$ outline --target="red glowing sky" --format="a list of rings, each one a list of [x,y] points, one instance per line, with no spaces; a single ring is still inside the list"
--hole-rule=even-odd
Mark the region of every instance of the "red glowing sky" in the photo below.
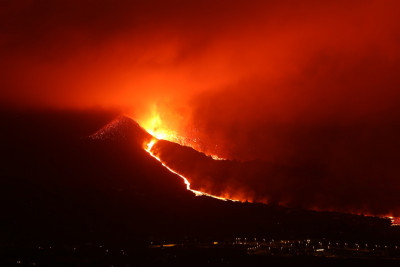
[[[158,111],[165,127],[191,138],[197,138],[203,150],[239,160],[262,160],[281,165],[296,166],[317,166],[319,176],[310,178],[308,191],[312,193],[314,182],[336,188],[332,197],[343,201],[326,201],[325,207],[339,205],[360,206],[366,198],[381,199],[370,210],[376,212],[400,211],[399,155],[400,113],[400,35],[399,2],[394,0],[332,1],[124,1],[26,1],[3,1],[0,8],[0,53],[1,105],[15,107],[100,108],[116,108],[135,117],[140,122],[146,122]],[[268,187],[261,179],[250,183]],[[305,198],[290,191],[296,201]],[[348,183],[351,193],[346,192]]]

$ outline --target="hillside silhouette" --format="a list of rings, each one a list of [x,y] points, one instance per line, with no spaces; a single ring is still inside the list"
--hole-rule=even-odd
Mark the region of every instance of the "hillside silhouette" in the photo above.
[[[197,197],[186,188],[181,178],[170,172],[144,150],[142,145],[152,137],[130,118],[111,113],[96,111],[81,112],[73,111],[31,112],[3,111],[0,116],[2,127],[0,140],[1,146],[0,199],[2,214],[0,229],[3,242],[17,243],[38,242],[73,243],[82,242],[139,243],[152,239],[217,238],[239,236],[258,236],[284,238],[317,237],[379,239],[394,238],[389,220],[338,213],[309,211],[298,208],[285,208],[275,205],[270,205],[222,201],[203,196]]]

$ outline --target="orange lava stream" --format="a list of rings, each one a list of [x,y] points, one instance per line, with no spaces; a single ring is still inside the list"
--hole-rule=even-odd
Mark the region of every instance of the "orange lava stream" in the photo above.
[[[187,178],[173,170],[169,167],[163,162],[162,163],[161,159],[154,155],[151,151],[151,150],[154,145],[158,140],[159,139],[153,139],[146,145],[145,150],[146,151],[154,158],[160,162],[163,166],[171,172],[177,175],[183,179],[185,184],[186,184],[186,189],[191,191],[192,192],[197,196],[206,196],[214,198],[225,201],[229,200],[232,201],[239,201],[237,200],[229,199],[213,195],[203,192],[196,190],[190,188],[190,183]]]

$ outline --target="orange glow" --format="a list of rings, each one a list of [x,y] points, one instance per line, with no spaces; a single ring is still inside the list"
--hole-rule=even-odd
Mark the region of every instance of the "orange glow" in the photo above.
[[[388,216],[387,219],[388,217],[391,221],[392,226],[400,226],[400,217],[398,217]]]

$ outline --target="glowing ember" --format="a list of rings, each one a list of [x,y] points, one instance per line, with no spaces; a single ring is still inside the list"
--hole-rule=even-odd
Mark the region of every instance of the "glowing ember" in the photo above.
[[[218,157],[219,156],[214,155],[210,155],[212,159],[217,160],[226,160],[226,159]]]
[[[197,196],[203,196],[201,195],[212,197],[221,200],[225,201],[229,200],[233,201],[237,201],[239,200],[234,200],[221,197],[213,195],[203,192],[191,189],[190,187],[190,183],[187,178],[173,170],[169,167],[163,162],[162,163],[161,159],[154,155],[151,150],[154,145],[158,140],[159,139],[153,139],[147,144],[145,149],[151,156],[157,160],[167,169],[171,172],[177,175],[183,179],[185,184],[186,184],[186,189],[191,191],[192,192]]]
[[[400,226],[400,217],[396,217],[391,216],[387,217],[391,220],[392,226]]]
[[[152,139],[154,140],[151,140],[147,145],[147,147],[146,151],[150,153],[152,152],[150,152],[152,148],[156,142],[156,140]]]

